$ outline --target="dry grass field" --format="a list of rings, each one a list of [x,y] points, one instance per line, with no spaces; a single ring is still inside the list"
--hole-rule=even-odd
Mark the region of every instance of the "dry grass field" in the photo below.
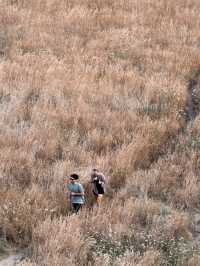
[[[200,199],[200,119],[199,111],[200,93],[200,78],[198,74],[200,67],[200,0],[194,0],[62,0],[0,0],[0,232],[1,238],[11,244],[21,248],[30,247],[30,257],[20,265],[27,266],[63,266],[67,265],[122,266],[200,265],[200,241],[198,234]],[[81,175],[81,181],[85,188],[87,201],[83,211],[78,215],[70,215],[69,206],[63,187],[63,177],[75,171]],[[98,211],[90,209],[92,198],[88,183],[90,169],[94,166],[100,168],[108,177],[107,193],[102,206]]]

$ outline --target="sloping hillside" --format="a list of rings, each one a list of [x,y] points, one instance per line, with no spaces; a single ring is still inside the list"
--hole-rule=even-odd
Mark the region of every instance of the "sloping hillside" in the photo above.
[[[32,266],[97,265],[146,265],[200,265],[199,249],[200,197],[199,173],[200,167],[200,52],[200,2],[196,0],[159,0],[117,0],[0,0],[0,236],[7,241],[19,247],[31,247],[31,257],[23,265]],[[81,175],[81,182],[85,187],[87,201],[84,209],[79,216],[70,215],[69,205],[64,191],[63,177],[75,171]],[[101,208],[97,211],[90,208],[93,199],[88,182],[90,169],[94,166],[100,168],[109,178],[106,197]]]

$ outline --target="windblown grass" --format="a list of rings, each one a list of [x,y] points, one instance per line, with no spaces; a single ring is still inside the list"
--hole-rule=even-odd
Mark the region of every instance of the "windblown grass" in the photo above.
[[[198,248],[193,243],[193,234],[190,216],[199,206],[200,199],[199,172],[200,167],[199,152],[199,113],[191,126],[187,126],[188,82],[200,66],[199,44],[200,40],[199,21],[200,5],[198,0],[157,1],[153,0],[130,1],[98,0],[36,0],[32,1],[18,0],[0,0],[0,177],[0,232],[4,237],[20,246],[32,246],[32,257],[22,265],[138,265],[195,265],[199,264]],[[63,187],[63,176],[74,171],[81,173],[81,181],[86,189],[87,204],[84,210],[78,217],[70,216],[69,207]],[[94,166],[100,168],[109,177],[107,193],[102,207],[99,212],[91,211],[92,197],[87,181],[89,170]],[[196,95],[200,94],[200,88],[197,80]]]

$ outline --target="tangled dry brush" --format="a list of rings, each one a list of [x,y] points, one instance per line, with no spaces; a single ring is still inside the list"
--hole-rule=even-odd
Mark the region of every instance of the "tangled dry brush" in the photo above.
[[[162,265],[200,265],[198,241],[195,221],[198,217],[197,211],[200,206],[200,119],[198,107],[200,92],[198,72],[200,61],[200,2],[196,0],[139,0],[0,0],[0,234],[7,241],[21,247],[29,247],[30,258],[22,264],[28,266],[100,265],[127,265],[147,266]],[[86,190],[87,204],[79,216],[69,215],[69,208],[63,188],[63,175],[77,171]],[[90,209],[92,198],[87,182],[89,168],[93,166],[97,166],[109,177],[107,194],[102,207],[98,212]],[[194,87],[189,90],[189,84]]]

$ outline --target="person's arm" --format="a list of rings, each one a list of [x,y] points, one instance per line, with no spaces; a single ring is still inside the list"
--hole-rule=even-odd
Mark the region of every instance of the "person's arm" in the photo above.
[[[91,180],[90,178],[89,183],[93,183],[99,178],[95,177],[92,177],[91,175]]]
[[[104,175],[102,173],[99,178],[99,183],[103,185],[106,183],[106,179]]]
[[[71,192],[71,195],[74,196],[83,196],[84,194],[84,192]]]
[[[79,188],[79,192],[71,192],[71,195],[74,196],[84,196],[84,190],[82,185],[80,183]]]

